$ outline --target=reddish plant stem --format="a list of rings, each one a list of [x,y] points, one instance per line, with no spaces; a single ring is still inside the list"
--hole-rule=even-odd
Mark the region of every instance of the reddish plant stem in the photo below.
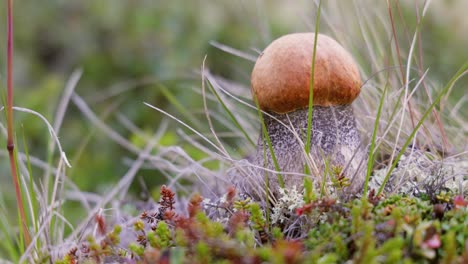
[[[394,36],[395,46],[398,58],[399,68],[400,66],[400,71],[403,83],[402,82],[403,86],[407,85],[407,82],[406,77],[404,73],[402,60],[398,42],[397,34],[396,33],[395,22],[393,16],[392,8],[389,1],[387,1],[389,15],[391,23],[393,36]],[[414,114],[412,107],[411,100],[409,98],[408,103],[408,107],[410,115],[411,123],[414,130],[415,125],[414,116]],[[398,2],[396,2],[397,4],[398,6]],[[410,57],[409,60],[411,59]]]
[[[445,130],[442,124],[439,114],[435,108],[432,110],[436,122],[439,128],[441,135],[442,139],[442,143],[443,145],[441,150],[444,157],[448,152],[450,147],[445,131]],[[421,31],[422,30],[418,31],[418,38],[419,60],[419,72],[421,78],[423,74],[423,53],[422,42]],[[425,79],[423,79],[422,84],[428,97],[431,104],[432,104],[433,100],[429,91],[428,87],[427,87]],[[416,14],[417,22],[418,24],[422,23],[419,14],[419,9],[418,4],[419,3],[415,2]]]
[[[12,171],[12,177],[15,189],[17,205],[18,205],[20,215],[20,219],[23,228],[24,240],[27,247],[30,244],[31,240],[30,234],[27,226],[27,222],[21,191],[15,160],[14,149],[13,122],[13,5],[12,0],[8,0],[7,3],[7,105],[6,109],[7,113],[7,148],[9,155],[11,171]]]
[[[7,129],[8,137],[7,142],[7,147],[9,151],[14,148],[13,138],[12,136],[13,132],[13,128],[11,124],[13,120],[13,96],[12,73],[12,68],[13,62],[12,64],[13,46],[13,36],[12,13],[12,0],[8,0],[7,15],[7,110],[6,108],[7,114],[7,119],[8,125]]]

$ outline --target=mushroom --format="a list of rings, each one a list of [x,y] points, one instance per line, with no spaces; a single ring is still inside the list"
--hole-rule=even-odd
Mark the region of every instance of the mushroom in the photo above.
[[[253,69],[251,79],[252,94],[257,100],[260,109],[264,111],[263,118],[286,188],[302,186],[304,169],[306,162],[305,144],[307,131],[311,70],[315,33],[297,33],[283,36],[272,42],[258,58]],[[365,177],[362,168],[367,155],[362,147],[351,104],[360,92],[361,81],[358,68],[350,54],[332,38],[318,33],[317,40],[314,75],[312,121],[310,156],[322,174],[325,168],[325,160],[334,167],[343,169],[343,175],[349,179],[350,186],[346,188],[346,193],[355,193],[361,189]],[[270,188],[279,184],[274,174],[275,167],[268,145],[261,132],[258,142],[257,150],[251,161],[258,167],[264,167],[268,169]],[[322,175],[313,175],[314,182],[320,182]],[[264,172],[257,175],[263,178]],[[264,154],[266,149],[266,159]]]

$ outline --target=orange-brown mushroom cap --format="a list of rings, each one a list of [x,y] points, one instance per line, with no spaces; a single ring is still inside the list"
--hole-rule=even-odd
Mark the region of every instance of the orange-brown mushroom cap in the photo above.
[[[308,107],[309,103],[311,67],[314,44],[314,33],[295,33],[278,38],[267,47],[257,60],[252,72],[251,81],[253,96],[256,96],[261,109],[278,113],[285,113]],[[361,81],[358,68],[350,54],[332,38],[322,34],[318,34],[315,63],[314,78],[313,105],[324,106],[344,105],[351,104],[360,92]]]

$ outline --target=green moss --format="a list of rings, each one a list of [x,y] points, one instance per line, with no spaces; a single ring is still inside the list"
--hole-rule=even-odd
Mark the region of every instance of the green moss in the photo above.
[[[98,262],[105,256],[119,256],[124,259],[132,259],[138,263],[143,263],[168,258],[175,263],[248,263],[264,262],[269,263],[340,263],[350,261],[354,263],[454,263],[462,261],[462,256],[467,255],[465,244],[468,237],[468,214],[466,206],[456,207],[453,199],[443,205],[444,211],[436,213],[440,208],[421,198],[393,195],[372,203],[364,199],[341,203],[328,199],[319,199],[309,204],[311,208],[304,209],[301,217],[290,211],[290,222],[302,221],[300,232],[293,237],[284,233],[292,226],[282,225],[270,226],[264,218],[265,212],[260,205],[235,198],[228,207],[215,209],[218,214],[224,209],[226,217],[212,218],[203,210],[202,197],[196,196],[190,200],[189,211],[198,208],[191,216],[187,217],[182,213],[169,219],[159,219],[154,225],[153,213],[144,212],[141,219],[134,222],[133,229],[139,234],[145,234],[129,245],[127,249],[115,245],[123,226],[117,226],[103,239],[89,237],[86,246],[90,252],[87,256],[83,255],[81,260],[90,259]],[[57,263],[69,263],[75,255],[67,255]],[[239,214],[234,214],[238,210],[246,214],[246,218],[239,218]],[[466,203],[458,198],[457,205]],[[168,188],[164,188],[166,195],[171,192]]]
[[[135,243],[131,243],[130,245],[129,243],[129,250],[137,256],[138,256],[142,257],[145,251],[145,247],[141,245]]]

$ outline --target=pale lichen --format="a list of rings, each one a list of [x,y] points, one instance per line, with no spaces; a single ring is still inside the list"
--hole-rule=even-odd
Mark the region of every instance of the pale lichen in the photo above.
[[[432,192],[448,191],[456,194],[460,193],[468,196],[468,161],[463,159],[453,158],[441,159],[428,152],[413,150],[402,156],[397,166],[391,174],[384,190],[388,193],[408,194],[410,195],[435,194]],[[370,182],[370,188],[376,189],[380,188],[388,171],[388,167],[383,168],[375,171]]]
[[[288,189],[282,188],[278,189],[280,196],[277,203],[273,206],[273,213],[271,217],[272,224],[282,223],[289,218],[288,215],[295,214],[295,210],[300,207],[304,205],[304,200],[302,192],[298,191],[297,187],[294,185],[293,187]]]

